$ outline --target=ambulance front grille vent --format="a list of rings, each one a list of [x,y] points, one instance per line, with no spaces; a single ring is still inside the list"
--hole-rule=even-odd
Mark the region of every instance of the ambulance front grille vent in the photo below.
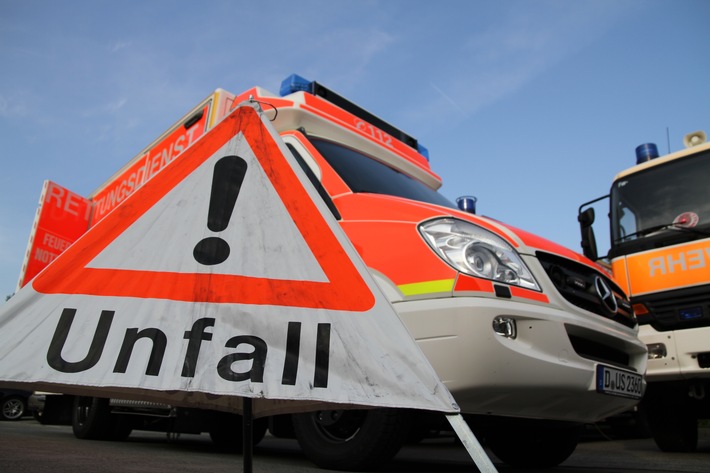
[[[562,297],[575,306],[598,315],[615,321],[629,327],[635,327],[637,323],[628,299],[624,293],[608,276],[585,265],[559,256],[543,252],[537,252],[537,256],[551,281]]]

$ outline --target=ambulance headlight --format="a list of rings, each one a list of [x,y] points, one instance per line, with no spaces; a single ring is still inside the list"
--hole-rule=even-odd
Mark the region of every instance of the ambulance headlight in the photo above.
[[[511,245],[493,233],[469,222],[452,218],[441,218],[422,223],[419,227],[419,231],[430,246],[443,260],[460,272],[476,277],[483,278],[528,289],[540,291],[539,286],[520,256]]]

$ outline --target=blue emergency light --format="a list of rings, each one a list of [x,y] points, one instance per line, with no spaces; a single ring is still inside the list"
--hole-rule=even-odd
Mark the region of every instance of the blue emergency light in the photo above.
[[[635,149],[636,153],[636,161],[638,165],[642,163],[659,157],[659,153],[657,147],[655,143],[647,143],[640,145]]]
[[[313,82],[309,81],[302,77],[296,74],[292,74],[282,81],[280,90],[280,94],[282,97],[291,93],[302,91],[312,93],[313,87]]]
[[[376,127],[413,148],[429,161],[429,153],[427,148],[419,144],[415,138],[388,123],[347,99],[320,84],[315,81],[310,81],[296,74],[292,74],[282,81],[279,94],[283,97],[289,94],[302,91],[318,96],[328,101]]]
[[[703,311],[701,307],[695,307],[691,308],[683,308],[678,311],[678,315],[681,320],[688,321],[698,319],[703,317]]]

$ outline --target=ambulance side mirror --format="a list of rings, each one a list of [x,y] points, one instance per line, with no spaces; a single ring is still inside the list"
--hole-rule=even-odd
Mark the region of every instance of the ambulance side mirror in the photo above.
[[[598,251],[593,226],[595,218],[594,207],[590,207],[585,210],[580,212],[578,215],[578,221],[580,225],[581,239],[581,245],[584,255],[592,261],[596,261],[598,258]]]

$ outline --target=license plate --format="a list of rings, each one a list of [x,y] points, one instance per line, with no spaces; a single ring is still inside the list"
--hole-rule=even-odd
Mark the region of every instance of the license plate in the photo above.
[[[626,397],[636,399],[640,399],[643,394],[643,377],[637,373],[626,371],[603,365],[597,365],[596,380],[597,392],[610,395]]]

